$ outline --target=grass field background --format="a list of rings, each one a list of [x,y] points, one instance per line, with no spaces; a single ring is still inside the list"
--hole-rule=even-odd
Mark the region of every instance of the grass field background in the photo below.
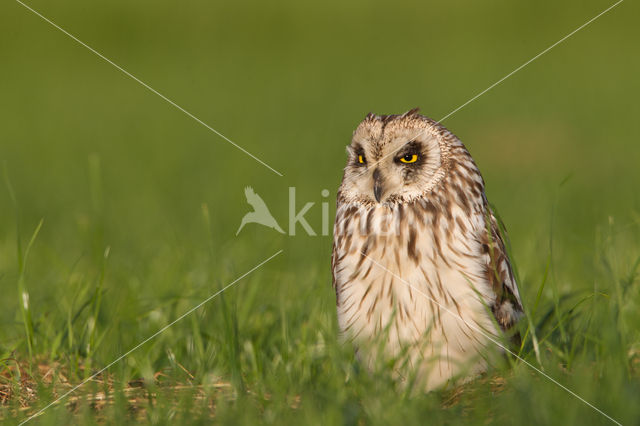
[[[604,1],[482,2],[262,2],[32,1],[28,4],[282,173],[279,177],[18,4],[8,0],[0,3],[0,158],[5,175],[0,190],[0,419],[17,424],[282,248],[278,256],[33,420],[33,424],[149,421],[300,424],[486,424],[610,424],[605,417],[519,362],[466,386],[416,397],[396,387],[384,370],[369,374],[356,366],[350,346],[337,343],[334,296],[330,283],[330,236],[285,235],[251,224],[235,235],[243,215],[250,210],[242,190],[252,185],[284,228],[288,222],[288,187],[296,187],[297,206],[314,201],[306,219],[320,233],[321,202],[329,202],[333,221],[335,196],[352,130],[367,112],[400,113],[419,105],[425,115],[439,119],[612,4]],[[638,4],[628,0],[443,122],[468,146],[483,173],[489,197],[508,227],[522,297],[539,346],[538,357],[529,332],[521,356],[623,424],[640,423],[640,213],[639,46]]]

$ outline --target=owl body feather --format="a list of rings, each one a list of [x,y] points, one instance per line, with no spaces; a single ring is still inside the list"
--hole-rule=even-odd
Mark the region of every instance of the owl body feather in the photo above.
[[[364,362],[370,365],[380,359],[403,359],[427,389],[433,389],[457,377],[473,375],[487,368],[487,348],[493,344],[487,336],[497,336],[516,322],[522,311],[519,295],[498,227],[484,193],[484,183],[477,167],[463,144],[442,126],[412,111],[400,116],[368,116],[353,134],[352,157],[359,150],[369,158],[365,168],[359,166],[355,175],[348,165],[339,191],[332,260],[333,279],[337,305],[338,322],[342,335],[355,343]],[[409,167],[396,159],[409,144],[422,160],[421,164]],[[367,185],[381,185],[378,194],[366,189]],[[395,158],[385,163],[385,156]]]

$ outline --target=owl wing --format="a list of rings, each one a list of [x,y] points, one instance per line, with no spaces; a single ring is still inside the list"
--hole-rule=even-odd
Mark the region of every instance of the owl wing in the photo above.
[[[495,299],[492,305],[490,306],[497,321],[504,331],[513,326],[523,314],[523,310],[517,285],[507,253],[501,231],[497,220],[490,208],[486,205],[486,228],[480,237],[483,249],[487,255],[487,263],[485,266],[485,272],[490,283],[495,293]]]

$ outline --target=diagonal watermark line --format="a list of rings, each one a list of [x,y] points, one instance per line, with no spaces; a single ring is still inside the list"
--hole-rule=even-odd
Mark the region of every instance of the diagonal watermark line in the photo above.
[[[480,333],[489,340],[547,379],[579,400],[615,424],[622,426],[622,424],[598,408],[570,389],[565,386],[549,375],[524,359],[515,353],[489,334],[480,327],[470,323],[464,320],[461,315],[451,310],[428,295],[418,288],[413,285],[378,262],[361,251],[362,256],[368,259],[377,266],[389,273],[414,290],[436,304],[445,311],[463,322],[468,327]]]
[[[282,177],[284,175],[245,149],[182,107],[120,66],[73,35],[20,0],[15,1],[24,7],[63,33],[105,61],[110,64],[123,73],[182,112],[232,145],[244,153],[276,174]]]
[[[557,46],[599,18],[623,2],[625,0],[619,0],[565,36],[542,51],[500,79],[470,99],[437,121],[441,122],[457,112],[483,95],[519,71]],[[368,167],[375,167],[383,160],[396,153],[406,145],[406,143],[395,150],[379,159],[370,166]],[[419,135],[418,135],[405,143],[413,142]],[[357,176],[361,176],[367,173],[368,169],[367,169]]]
[[[123,359],[177,323],[226,290],[231,287],[250,274],[261,267],[284,251],[280,250],[269,257],[224,287],[184,313],[173,321],[156,332],[114,360],[106,366],[65,393],[20,423],[19,426],[23,425],[41,414],[46,410],[60,401],[105,371],[109,368]]]
[[[610,6],[580,26],[527,61],[497,81],[458,107],[440,119],[439,122],[443,121],[478,98],[486,93],[516,73],[566,40],[617,6],[625,0],[619,0],[619,1]]]

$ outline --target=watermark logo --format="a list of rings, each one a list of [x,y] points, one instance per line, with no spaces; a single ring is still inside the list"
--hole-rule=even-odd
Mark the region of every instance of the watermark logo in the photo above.
[[[263,199],[254,191],[252,187],[245,187],[245,196],[248,203],[254,210],[245,214],[236,233],[237,236],[243,228],[248,224],[259,224],[275,230],[280,233],[292,236],[296,236],[296,228],[299,224],[309,237],[318,235],[305,216],[315,204],[315,202],[306,202],[299,211],[296,207],[296,187],[289,187],[289,209],[288,228],[287,233],[282,229],[270,211]],[[329,236],[329,204],[326,200],[321,203],[321,230],[320,235],[325,236]],[[321,191],[322,198],[327,198],[330,194],[329,190],[325,189]]]
[[[244,226],[249,223],[256,223],[274,229],[280,233],[284,234],[284,232],[275,219],[269,210],[266,204],[260,196],[254,191],[252,187],[245,187],[245,196],[248,204],[252,206],[254,210],[244,215],[239,228],[236,233],[237,236]]]
[[[245,187],[245,196],[248,203],[253,207],[253,211],[246,213],[242,219],[236,235],[248,224],[259,224],[275,230],[280,233],[295,237],[299,227],[309,236],[328,236],[330,231],[329,203],[327,199],[331,193],[326,188],[322,190],[320,233],[316,232],[318,223],[315,229],[307,219],[306,216],[316,204],[315,202],[307,202],[298,209],[296,201],[296,187],[288,187],[288,227],[286,233],[280,226],[270,211],[265,202],[251,187]],[[359,203],[350,203],[341,205],[342,210],[349,210],[350,222],[355,226],[350,232],[357,232],[361,235],[368,235],[387,236],[400,234],[400,222],[403,220],[412,225],[415,218],[406,216],[397,211],[397,206],[389,205],[363,205]]]

